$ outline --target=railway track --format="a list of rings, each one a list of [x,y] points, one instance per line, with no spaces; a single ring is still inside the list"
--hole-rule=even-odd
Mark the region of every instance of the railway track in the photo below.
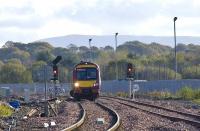
[[[82,131],[86,131],[84,130],[90,131],[94,131],[98,130],[99,131],[103,131],[107,130],[108,131],[112,131],[116,130],[119,126],[120,124],[120,120],[119,116],[116,111],[107,106],[104,105],[99,101],[94,102],[86,100],[84,100],[80,102],[84,110],[85,118],[81,118],[83,119],[82,125],[80,124],[75,124],[75,126],[73,126],[77,128],[73,128],[73,130]],[[104,121],[97,121],[97,119],[100,119]],[[104,123],[101,123],[102,122]]]
[[[78,128],[83,124],[85,119],[86,119],[86,112],[82,105],[79,103],[78,104],[81,109],[80,115],[81,113],[80,118],[77,122],[70,126],[66,128],[61,130],[62,131],[70,131],[74,130]]]
[[[152,114],[157,115],[162,117],[167,118],[173,121],[182,121],[189,124],[196,126],[196,127],[200,128],[200,116],[196,114],[187,113],[178,111],[163,107],[150,104],[146,103],[139,102],[137,101],[133,101],[129,99],[114,97],[101,97],[101,99],[105,99],[115,101],[121,104],[128,106],[132,108],[138,109]]]
[[[120,125],[120,117],[117,112],[113,109],[112,109],[109,107],[105,105],[100,102],[97,102],[98,106],[99,105],[106,110],[110,112],[109,113],[113,115],[113,117],[114,121],[112,126],[107,130],[109,131],[113,131],[117,130]]]
[[[96,130],[100,131],[104,131],[106,130],[110,131],[119,130],[117,131],[126,130],[167,130],[182,129],[196,130],[200,130],[200,116],[195,114],[190,113],[186,113],[170,109],[163,107],[137,101],[133,101],[129,99],[114,97],[101,97],[95,101],[82,100],[79,102],[75,101],[72,99],[67,99],[67,101],[63,101],[63,105],[61,105],[58,111],[58,116],[48,117],[31,117],[25,120],[18,121],[16,127],[12,128],[14,130],[22,129],[26,130],[45,130],[43,123],[50,123],[50,121],[54,121],[57,125],[54,127],[48,126],[48,130],[56,130],[69,131],[73,130],[80,131],[96,131]],[[103,118],[104,123],[98,123],[97,118]],[[171,125],[166,127],[166,124]],[[178,123],[178,127],[176,127]]]
[[[104,130],[112,131],[116,130],[119,126],[120,124],[120,120],[119,116],[116,111],[107,106],[103,105],[100,101],[92,102],[94,101],[83,100],[79,102],[73,100],[73,99],[69,98],[68,99],[61,102],[57,111],[57,116],[44,117],[36,116],[29,117],[26,119],[22,119],[25,114],[27,114],[27,111],[22,114],[21,115],[17,121],[17,122],[16,126],[12,126],[12,130],[41,130],[41,131],[45,130],[54,131],[52,130],[70,131],[74,130],[83,131],[87,130],[88,131],[98,130],[99,131],[106,131]],[[40,106],[44,104],[44,102],[40,102],[39,104],[37,103],[25,104],[23,105],[27,107],[30,105]],[[103,118],[104,122],[99,124],[97,121],[97,118]],[[38,114],[43,111],[42,107],[40,110],[39,108],[37,113]],[[51,126],[51,122],[55,122],[56,126]],[[48,127],[44,127],[44,123],[49,123]],[[47,101],[54,103],[54,99]]]

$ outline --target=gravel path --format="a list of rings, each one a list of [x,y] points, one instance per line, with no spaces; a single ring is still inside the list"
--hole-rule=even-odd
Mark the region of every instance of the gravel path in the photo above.
[[[82,131],[103,131],[107,130],[111,126],[112,120],[112,116],[108,111],[104,110],[104,109],[93,102],[91,101],[87,101],[85,100],[81,102],[81,103],[83,107],[86,111],[86,119],[82,126],[77,130]],[[103,124],[98,124],[97,122],[97,118],[104,118],[105,123]]]
[[[183,122],[174,122],[164,118],[147,113],[127,106],[122,105],[117,102],[103,99],[100,100],[104,102],[104,104],[111,106],[118,112],[120,116],[122,121],[121,126],[118,130],[121,131],[141,130],[163,130],[168,131],[168,130],[172,131],[181,130],[187,130],[196,131],[200,130],[198,129],[193,126],[187,124]]]

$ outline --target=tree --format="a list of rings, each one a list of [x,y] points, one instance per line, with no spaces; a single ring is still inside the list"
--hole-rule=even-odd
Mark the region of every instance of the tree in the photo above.
[[[97,64],[98,63],[100,65],[106,65],[111,61],[113,60],[114,56],[114,52],[100,51],[99,53],[99,57],[95,60]]]
[[[200,77],[200,67],[196,65],[197,66],[192,66],[184,67],[182,70],[182,74],[184,79],[189,79],[187,78],[192,79],[199,79]]]
[[[89,48],[85,46],[81,46],[80,45],[79,50],[81,53],[89,51]]]
[[[59,67],[59,81],[63,83],[70,82],[70,80],[72,73],[71,75],[67,68],[60,66]]]
[[[78,51],[78,47],[77,46],[73,44],[69,44],[67,47],[68,50],[69,48],[69,51],[73,52],[71,53],[76,53]]]
[[[68,49],[60,47],[56,47],[58,48],[54,48],[51,52],[54,56],[63,56],[67,54],[69,52],[70,52]]]
[[[18,50],[14,52],[13,53],[13,57],[11,58],[17,58],[24,62],[28,60],[30,56],[29,52],[25,51]]]
[[[104,51],[114,51],[114,48],[110,46],[105,46],[104,49]]]
[[[116,72],[115,68],[116,70],[116,66],[115,61],[110,61],[107,66],[106,65],[104,70],[102,71],[105,71],[101,73],[102,75],[102,79],[107,80],[112,80],[116,78],[115,76],[116,74],[115,70]]]
[[[97,52],[99,50],[98,47],[94,46],[92,46],[91,49],[93,52]]]
[[[70,69],[74,67],[74,65],[80,62],[80,60],[79,56],[73,53],[69,52],[63,56],[61,62],[60,63],[67,68]]]
[[[0,71],[1,69],[4,64],[1,60],[0,63]]]
[[[15,58],[14,58],[7,60],[8,65],[9,63],[12,64],[17,64],[21,65],[22,64],[20,60]]]
[[[51,62],[54,58],[53,54],[52,54],[48,51],[41,51],[43,52],[39,52],[37,56],[37,61],[44,61],[48,63]]]
[[[12,41],[8,41],[1,47],[5,48],[9,48],[14,46],[14,42]]]
[[[25,69],[27,68],[18,61],[14,60],[10,60],[9,62],[3,65],[0,72],[1,76],[0,80],[2,84],[3,83],[31,83],[32,81],[32,77],[30,72]]]
[[[32,78],[34,82],[43,82],[44,81],[44,77],[40,76],[43,75],[44,67],[43,69],[44,65],[47,65],[47,63],[43,61],[37,61],[33,63],[31,69],[30,69],[32,72]]]

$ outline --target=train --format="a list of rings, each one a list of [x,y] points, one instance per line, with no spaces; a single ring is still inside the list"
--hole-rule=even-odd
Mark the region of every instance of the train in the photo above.
[[[101,82],[100,69],[98,65],[94,63],[90,62],[86,62],[82,61],[81,62],[74,66],[72,73],[73,75],[72,81],[73,79],[72,86],[72,90],[70,91],[70,95],[76,99],[87,98],[94,100],[99,96],[100,92]]]

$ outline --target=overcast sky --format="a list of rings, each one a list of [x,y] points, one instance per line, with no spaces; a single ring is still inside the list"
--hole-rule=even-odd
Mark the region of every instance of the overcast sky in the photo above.
[[[200,0],[0,0],[0,45],[2,45],[8,40],[24,42],[29,42],[44,38],[73,34],[102,35],[112,35],[116,32],[119,32],[119,35],[142,35],[165,36],[173,36],[173,17],[177,15],[178,19],[176,22],[177,28],[177,35],[182,36],[200,36]]]

